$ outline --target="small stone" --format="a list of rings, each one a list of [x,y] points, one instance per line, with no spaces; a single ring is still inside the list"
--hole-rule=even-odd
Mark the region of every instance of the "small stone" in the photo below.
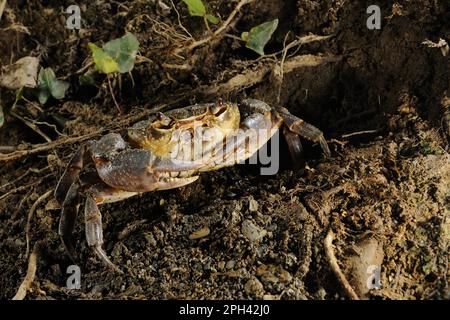
[[[102,294],[105,289],[105,286],[103,285],[95,285],[91,291],[91,294]]]
[[[17,247],[23,247],[25,244],[25,242],[18,238],[16,240],[15,238],[14,245]]]
[[[190,235],[189,234],[189,239],[192,240],[200,239],[205,237],[209,235],[210,233],[210,229],[208,227],[204,227],[194,232]]]
[[[226,269],[230,270],[234,268],[236,264],[237,263],[233,260],[231,260],[227,262],[226,265]]]
[[[62,209],[61,208],[59,204],[55,198],[51,198],[47,203],[45,207],[45,211],[58,210]]]
[[[251,221],[247,219],[248,220],[244,220],[242,224],[241,231],[243,234],[248,240],[253,242],[261,239],[267,234],[266,230],[257,226]]]
[[[144,234],[144,237],[148,243],[152,246],[156,246],[157,244],[157,243],[154,237],[151,233],[148,233]]]
[[[255,277],[253,277],[247,281],[244,287],[245,292],[249,295],[254,295],[259,296],[263,294],[264,290],[262,283]]]
[[[259,208],[259,205],[257,201],[252,197],[250,197],[249,202],[249,211],[252,212],[257,212]]]
[[[256,272],[258,276],[260,276],[263,283],[268,284],[274,284],[281,283],[286,284],[291,282],[293,278],[291,274],[280,266],[271,264],[267,265],[262,265],[258,268]]]
[[[225,266],[225,262],[223,261],[219,261],[217,266],[219,270],[224,270]]]

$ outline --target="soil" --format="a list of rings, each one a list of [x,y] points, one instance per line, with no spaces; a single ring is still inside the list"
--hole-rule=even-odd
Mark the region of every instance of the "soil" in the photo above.
[[[39,106],[34,98],[19,101],[17,108],[52,140],[91,134],[96,138],[108,131],[123,133],[128,121],[141,119],[156,106],[167,104],[166,109],[222,99],[236,101],[250,97],[285,106],[292,113],[322,129],[334,156],[324,159],[318,146],[305,141],[304,164],[292,165],[286,146],[282,144],[282,169],[275,176],[261,176],[257,165],[241,165],[202,174],[198,181],[178,189],[148,193],[116,203],[101,206],[106,252],[125,274],[117,274],[104,267],[85,242],[83,216],[79,214],[75,231],[76,263],[81,269],[81,289],[67,289],[67,267],[73,264],[61,243],[58,233],[59,210],[52,195],[33,205],[45,193],[52,190],[74,151],[85,141],[81,139],[2,162],[0,168],[0,299],[12,299],[28,271],[26,234],[30,236],[30,246],[38,248],[36,277],[28,290],[26,299],[349,299],[325,251],[324,240],[331,230],[334,235],[332,250],[344,276],[361,299],[449,299],[450,173],[449,149],[450,115],[450,59],[441,50],[421,44],[426,40],[450,42],[450,4],[444,1],[422,0],[387,2],[290,0],[282,1],[260,0],[244,6],[226,33],[237,35],[262,22],[279,18],[279,27],[264,51],[268,54],[278,52],[297,35],[333,35],[328,39],[312,42],[290,50],[286,62],[296,55],[337,58],[316,66],[296,68],[282,78],[275,72],[282,62],[282,54],[260,58],[236,39],[221,36],[188,52],[185,48],[193,41],[181,27],[173,7],[167,15],[152,1],[14,1],[8,1],[0,23],[0,65],[5,66],[24,56],[39,56],[43,67],[50,67],[71,85],[65,98]],[[139,39],[141,56],[131,73],[112,77],[112,90],[124,113],[118,115],[105,76],[95,75],[96,87],[80,86],[78,71],[88,63],[88,42],[104,43],[129,31]],[[46,142],[41,136],[5,111],[5,123],[0,130],[0,145],[27,151]],[[195,40],[209,36],[201,18],[190,17],[183,3],[175,2],[180,22]],[[81,6],[82,30],[67,30],[65,8],[74,3]],[[260,81],[252,81],[230,88],[222,85],[236,75],[268,69]],[[207,1],[209,10],[225,21],[238,1]],[[382,13],[381,30],[368,30],[366,7],[378,3]],[[368,269],[371,265],[380,267],[381,288],[367,289]],[[1,89],[1,105],[11,105],[15,94]],[[33,216],[27,233],[27,217],[31,209]],[[205,236],[192,240],[196,231]]]

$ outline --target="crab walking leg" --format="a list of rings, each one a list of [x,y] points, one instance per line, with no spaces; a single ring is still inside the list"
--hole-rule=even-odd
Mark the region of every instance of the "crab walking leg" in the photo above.
[[[72,237],[72,234],[74,229],[75,223],[78,213],[80,201],[79,192],[80,185],[76,182],[71,185],[61,206],[61,213],[58,230],[58,234],[60,235],[62,242],[72,260],[75,261],[75,255]]]
[[[71,259],[75,261],[75,255],[72,237],[72,235],[78,213],[80,202],[79,192],[80,186],[78,179],[80,173],[83,167],[86,147],[82,145],[72,157],[69,162],[55,189],[54,195],[61,207],[61,212],[58,230],[58,234],[60,235],[62,242]]]
[[[105,252],[102,248],[103,241],[102,218],[101,213],[98,206],[105,203],[117,202],[142,193],[137,191],[127,191],[111,187],[103,183],[101,184],[97,184],[89,189],[87,193],[84,209],[85,221],[85,230],[87,243],[104,263],[115,271],[122,272],[119,268],[112,263]],[[194,177],[182,178],[161,177],[161,181],[157,185],[158,190],[170,189],[180,187],[193,182],[198,179],[198,176],[192,176]]]
[[[331,157],[331,153],[329,149],[328,145],[323,135],[322,131],[312,125],[293,115],[286,109],[281,107],[276,109],[279,114],[283,120],[285,125],[290,131],[299,135],[304,138],[316,143],[319,143],[322,149],[327,157]]]
[[[76,152],[70,160],[55,189],[54,195],[59,204],[62,206],[71,187],[74,183],[78,177],[81,170],[82,170],[84,161],[83,160],[85,152],[85,146],[81,146]]]
[[[121,272],[121,270],[111,262],[107,255],[102,248],[103,241],[102,218],[98,205],[104,203],[117,202],[138,194],[138,192],[129,192],[120,190],[104,185],[96,185],[90,189],[87,193],[84,209],[85,221],[85,232],[88,245],[92,248],[99,258],[108,266],[115,271]]]
[[[102,218],[96,202],[92,194],[89,194],[86,199],[84,211],[85,217],[85,230],[87,242],[89,246],[93,248],[94,251],[104,263],[112,269],[116,271],[120,271],[110,260],[102,248],[103,241]]]
[[[289,150],[294,166],[297,166],[301,160],[303,149],[299,136],[295,133],[291,132],[287,127],[283,127],[283,134],[286,140]]]

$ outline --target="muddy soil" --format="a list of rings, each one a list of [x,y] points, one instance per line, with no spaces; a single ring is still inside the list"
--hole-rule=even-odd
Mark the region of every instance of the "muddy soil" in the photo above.
[[[369,299],[449,299],[450,173],[449,149],[450,91],[450,59],[439,49],[423,45],[424,40],[450,42],[450,4],[446,1],[422,0],[387,2],[290,0],[282,1],[261,0],[244,6],[233,20],[226,33],[236,35],[261,23],[278,17],[280,25],[265,49],[267,54],[276,53],[298,36],[315,35],[332,37],[289,49],[285,63],[298,56],[334,57],[315,66],[294,68],[280,77],[283,54],[260,58],[234,38],[220,36],[187,52],[184,47],[209,35],[201,18],[190,17],[182,2],[174,1],[177,11],[166,1],[171,10],[163,10],[153,1],[8,1],[0,23],[0,65],[6,65],[24,56],[39,56],[42,64],[70,83],[66,98],[39,106],[33,98],[20,101],[18,108],[53,141],[90,134],[95,138],[108,131],[123,133],[127,122],[145,117],[157,106],[168,103],[167,109],[222,99],[237,101],[249,96],[288,108],[292,113],[322,129],[333,153],[329,160],[323,157],[317,145],[305,142],[304,163],[292,165],[285,143],[281,150],[282,169],[275,176],[261,176],[258,165],[240,165],[201,175],[198,181],[179,189],[148,193],[120,202],[101,206],[106,252],[124,273],[119,275],[105,268],[85,243],[83,214],[78,216],[74,237],[76,244],[76,263],[81,269],[81,289],[68,290],[66,268],[73,264],[58,237],[59,210],[51,193],[71,155],[84,140],[68,141],[35,153],[23,155],[0,164],[0,299],[12,299],[28,271],[27,234],[31,252],[34,246],[38,253],[35,279],[28,289],[28,299],[350,299],[350,294],[336,273],[340,270],[357,296]],[[102,44],[127,32],[132,32],[140,42],[139,58],[132,73],[112,78],[112,90],[124,113],[118,115],[105,76],[95,76],[96,86],[80,86],[79,76],[89,57],[88,41]],[[49,142],[5,111],[5,124],[0,129],[0,145],[26,151]],[[82,30],[67,30],[65,8],[74,3],[81,7]],[[208,6],[224,23],[239,1],[210,1]],[[381,30],[368,30],[366,8],[373,3],[381,7]],[[2,89],[0,99],[4,109],[14,101],[14,94]],[[367,282],[380,269],[381,287],[368,289]],[[227,81],[242,73],[249,82],[230,87]],[[261,75],[261,82],[248,79],[248,72]],[[334,235],[332,246],[325,246],[326,235]],[[332,267],[333,257],[339,268]]]

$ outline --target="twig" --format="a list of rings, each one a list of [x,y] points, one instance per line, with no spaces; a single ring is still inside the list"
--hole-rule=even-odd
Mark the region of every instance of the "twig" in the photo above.
[[[92,133],[80,136],[73,136],[61,138],[52,142],[34,145],[32,149],[24,150],[17,150],[13,152],[5,154],[0,154],[0,161],[9,161],[18,159],[22,157],[38,153],[43,151],[47,151],[61,146],[67,144],[86,140],[94,137],[100,134],[105,130],[99,130],[99,131]]]
[[[44,125],[52,129],[60,136],[67,136],[64,133],[60,132],[55,124],[51,124],[47,122],[43,121],[39,121],[33,120],[34,123],[38,125]]]
[[[147,110],[145,110],[139,114],[130,116],[123,120],[113,124],[112,126],[106,128],[102,128],[94,132],[80,136],[74,136],[62,137],[58,139],[51,142],[35,145],[32,146],[32,149],[22,150],[17,150],[13,152],[5,154],[0,153],[0,161],[9,161],[16,160],[23,157],[50,150],[54,149],[59,148],[67,144],[73,144],[71,143],[82,142],[91,139],[100,135],[107,131],[113,130],[120,129],[145,117],[154,114],[159,111],[186,98],[184,95],[166,104],[162,104],[154,108]]]
[[[0,153],[9,153],[13,152],[17,150],[17,147],[13,146],[0,146]]]
[[[173,1],[174,0],[171,0],[172,8],[173,6],[175,13],[176,11],[178,23],[181,29],[191,38],[193,38],[192,34],[185,28],[181,22],[179,11],[177,9]]]
[[[30,241],[29,233],[31,221],[34,213],[38,205],[51,195],[53,194],[54,189],[50,189],[38,198],[34,203],[30,209],[27,218],[26,227],[25,225],[26,245],[26,256],[28,256],[29,252],[29,239]]]
[[[203,95],[210,96],[216,96],[224,93],[228,93],[237,90],[241,90],[255,85],[263,81],[267,74],[273,70],[273,63],[264,63],[259,66],[259,68],[255,70],[247,69],[242,73],[237,75],[225,82],[214,86],[210,86],[204,89],[200,89],[200,91]],[[289,59],[283,63],[283,73],[286,74],[303,67],[312,67],[331,62],[335,62],[340,60],[340,56],[331,56],[300,55]]]
[[[41,169],[31,168],[30,168],[23,174],[17,178],[12,181],[8,182],[3,185],[0,186],[0,190],[5,188],[8,186],[18,182],[19,181],[28,175],[30,172],[35,173],[41,173],[49,169],[50,167],[51,166],[47,166]]]
[[[44,133],[31,121],[29,121],[16,113],[14,111],[10,111],[10,114],[21,121],[27,126],[34,131],[48,142],[49,142],[53,141]]]
[[[24,203],[35,190],[35,188],[32,189],[31,188],[21,200],[15,211],[11,214],[11,220],[15,221],[15,220],[20,212]]]
[[[190,45],[186,48],[179,48],[172,53],[174,54],[178,54],[185,51],[189,52],[200,46],[201,46],[209,42],[213,39],[218,36],[222,33],[227,30],[230,24],[243,6],[248,4],[254,1],[255,0],[241,0],[222,25],[213,33],[211,35],[199,40],[195,41]]]
[[[276,99],[277,104],[280,104],[282,87],[283,83],[284,75],[284,65],[288,51],[290,47],[286,46],[286,41],[289,34],[289,31],[286,35],[283,45],[284,49],[283,48],[283,53],[282,58],[280,64],[280,72],[279,79],[278,88],[277,101]]]
[[[36,274],[37,266],[37,262],[40,252],[41,242],[37,242],[34,247],[33,251],[30,256],[28,262],[28,266],[26,275],[23,281],[19,287],[15,295],[12,299],[13,300],[22,300],[26,297],[27,293],[31,286],[34,280]]]
[[[30,189],[28,188],[33,187],[40,184],[45,179],[51,176],[52,176],[52,173],[41,178],[40,181],[36,181],[27,185],[25,185],[21,186],[9,191],[1,196],[0,197],[0,201],[15,193],[25,190]]]
[[[359,300],[358,296],[350,284],[341,270],[339,266],[336,258],[334,252],[332,243],[334,239],[334,232],[330,229],[324,241],[325,252],[332,270],[335,274],[342,286],[347,295],[353,300]]]
[[[342,135],[341,138],[344,139],[360,135],[371,134],[380,132],[380,129],[376,129],[374,130],[368,130],[355,132],[348,134]]]
[[[84,73],[84,72],[92,66],[94,65],[94,61],[89,61],[86,65],[81,67],[80,69],[75,72],[76,75]]]
[[[228,17],[226,21],[214,32],[215,37],[216,36],[220,34],[226,30],[234,18],[243,6],[249,4],[255,0],[241,0],[232,12]]]
[[[337,144],[342,147],[344,147],[350,142],[346,141],[342,141],[335,139],[331,139],[327,141],[330,145],[332,143]]]
[[[286,47],[279,51],[274,53],[265,55],[257,59],[257,61],[266,58],[274,58],[279,55],[285,53],[283,52],[288,51],[291,49],[295,47],[299,47],[304,44],[310,43],[318,41],[324,41],[329,39],[333,37],[334,36],[333,34],[324,36],[320,36],[313,34],[308,34],[310,35],[298,37],[293,41],[286,46]],[[295,54],[296,52],[292,53]]]
[[[226,37],[237,41],[244,42],[246,41],[241,38],[237,36],[230,34],[224,34],[224,37]]]
[[[134,222],[128,225],[119,233],[118,238],[120,240],[122,240],[129,236],[130,234],[134,232],[143,225],[149,221],[147,219],[143,219]]]
[[[204,17],[203,15],[204,22],[207,29],[210,34],[213,34],[213,32],[210,27],[209,24],[206,14]]]

